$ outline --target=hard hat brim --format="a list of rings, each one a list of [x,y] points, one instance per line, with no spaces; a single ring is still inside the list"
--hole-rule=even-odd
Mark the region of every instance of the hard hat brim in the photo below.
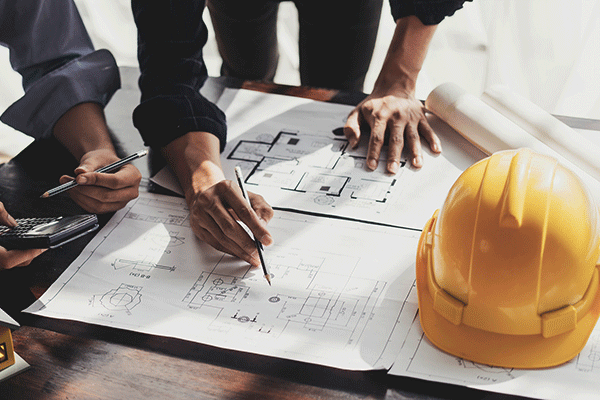
[[[433,216],[427,224],[419,241],[416,264],[416,274],[420,321],[423,330],[428,339],[440,349],[452,355],[479,363],[498,367],[530,369],[553,367],[571,360],[583,349],[600,315],[600,290],[596,295],[590,310],[578,320],[576,327],[570,331],[546,339],[541,335],[517,335],[501,334],[482,330],[463,324],[456,325],[434,310],[434,299],[427,283],[428,275],[432,273],[430,247],[426,245],[426,236],[432,231],[437,215]]]

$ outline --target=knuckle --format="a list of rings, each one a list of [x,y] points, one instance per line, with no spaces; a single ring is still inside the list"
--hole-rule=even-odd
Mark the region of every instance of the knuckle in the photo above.
[[[415,141],[419,139],[419,134],[414,129],[410,129],[405,132],[406,139],[408,140]]]
[[[253,214],[249,206],[243,206],[235,213],[237,213],[239,218],[242,220],[247,220],[251,218],[252,218]]]
[[[236,228],[238,224],[232,220],[227,219],[227,220],[222,221],[220,224],[221,229],[224,234],[224,237],[233,237],[235,232],[236,232]]]
[[[379,146],[383,145],[384,141],[384,137],[381,135],[372,135],[371,137],[371,141],[372,145]]]

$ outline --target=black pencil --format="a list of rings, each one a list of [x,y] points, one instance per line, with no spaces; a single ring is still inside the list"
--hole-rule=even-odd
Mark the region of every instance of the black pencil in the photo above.
[[[144,149],[132,154],[111,164],[107,165],[96,170],[95,172],[105,173],[113,171],[130,162],[136,159],[144,156],[148,154],[148,150]],[[75,179],[66,183],[49,190],[41,195],[40,198],[47,198],[63,192],[72,188],[78,185]]]
[[[270,286],[271,284],[270,274],[266,265],[263,254],[263,247],[261,242],[254,236],[254,240],[259,256],[264,276]],[[243,182],[244,181],[242,172],[240,168],[236,166],[235,169],[235,174],[240,188],[244,197],[250,206],[250,200],[249,198]]]

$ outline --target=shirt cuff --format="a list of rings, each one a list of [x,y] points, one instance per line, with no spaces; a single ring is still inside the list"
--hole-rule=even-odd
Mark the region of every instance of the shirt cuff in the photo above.
[[[395,21],[401,18],[413,15],[417,16],[424,25],[438,25],[446,16],[452,16],[457,10],[461,9],[464,2],[473,0],[390,0],[390,4],[393,17]]]
[[[105,106],[121,84],[118,68],[114,58],[108,50],[102,49],[85,55],[71,61],[45,75],[28,88],[24,96],[11,105],[1,116],[0,120],[10,126],[36,139],[51,136],[53,128],[59,118],[75,105],[86,102],[93,102]]]
[[[146,145],[153,148],[161,148],[176,139],[190,132],[207,132],[215,135],[219,139],[222,152],[226,142],[226,120],[225,115],[216,105],[209,101],[191,87],[180,85],[172,88],[170,92],[157,95],[146,100],[136,107],[133,114],[133,124],[139,131]]]

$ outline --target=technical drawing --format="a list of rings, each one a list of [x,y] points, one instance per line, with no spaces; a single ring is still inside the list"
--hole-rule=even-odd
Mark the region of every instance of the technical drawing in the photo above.
[[[466,369],[474,369],[488,373],[495,374],[501,374],[506,375],[512,378],[515,378],[511,374],[514,369],[512,368],[508,368],[498,367],[480,364],[457,357],[456,360],[458,364]]]
[[[261,282],[259,273],[254,279],[249,276],[250,268],[237,269],[235,273],[226,274],[226,270],[232,271],[227,264],[227,258],[223,257],[213,270],[201,272],[197,280],[183,299],[188,308],[202,312],[204,316],[211,315],[215,319],[208,325],[211,330],[225,332],[234,329],[233,320],[239,323],[251,323],[247,326],[248,334],[266,334],[279,336],[286,330],[307,330],[327,336],[335,332],[338,338],[345,338],[345,343],[351,343],[354,337],[361,334],[360,326],[367,322],[380,294],[384,292],[385,282],[363,278],[350,278],[358,261],[355,257],[317,252],[312,254],[288,249],[284,250],[272,245],[269,250],[266,262],[275,278],[284,286],[291,281],[300,292],[295,293],[282,292],[263,298],[264,302],[269,305],[258,314],[252,305],[256,300],[256,295],[247,284],[250,280]],[[344,266],[344,275],[339,275],[340,266]]]
[[[474,384],[497,383],[515,379],[515,370],[511,368],[496,367],[477,363],[454,356],[443,352],[427,341],[425,335],[419,327],[419,338],[410,362],[407,367],[407,371],[419,373],[425,373],[430,376],[434,375],[463,382],[469,382]],[[435,374],[426,366],[433,362],[440,365],[455,365],[461,368],[442,368],[436,369]]]
[[[384,203],[392,191],[399,175],[393,176],[382,175],[377,179],[351,175],[352,170],[363,170],[366,157],[353,155],[347,152],[348,142],[345,138],[320,136],[307,134],[299,135],[293,132],[281,131],[275,136],[263,134],[256,141],[240,140],[231,151],[227,159],[254,164],[246,178],[247,184],[287,191],[319,195],[312,200],[318,205],[333,206],[334,200],[330,198],[327,202],[326,197],[344,197],[348,199]],[[404,160],[400,166],[406,165]]]
[[[214,302],[226,302],[235,303],[240,302],[243,298],[247,296],[249,288],[245,286],[238,285],[239,277],[216,274],[203,271],[183,300],[184,302],[188,303],[190,308],[198,308],[205,305],[210,306],[215,306]]]
[[[135,220],[172,225],[185,226],[189,226],[189,210],[186,208],[182,208],[180,204],[173,202],[154,199],[138,198],[136,205],[136,211],[129,210],[124,218]],[[156,209],[162,210],[159,215],[152,211]],[[143,210],[147,208],[147,212]]]
[[[578,371],[585,372],[591,372],[600,366],[600,333],[593,333],[588,340],[586,347],[580,352],[576,358],[576,367]]]
[[[302,324],[305,328],[313,330],[322,330],[326,327],[336,327],[341,328],[348,327],[352,317],[356,316],[359,311],[360,299],[342,296],[340,293],[336,293],[319,291],[313,291],[310,295],[299,302],[298,299],[280,295],[276,297],[285,299],[277,318],[292,322],[296,322]]]
[[[141,293],[142,287],[125,284],[121,284],[118,289],[113,289],[101,295],[96,295],[92,297],[92,306],[101,306],[110,311],[124,311],[129,315],[131,314],[131,310],[141,302]]]
[[[166,266],[146,261],[142,261],[122,259],[116,259],[111,265],[117,270],[126,268],[130,268],[135,271],[144,272],[149,272],[155,269],[159,269],[168,271],[172,272],[177,268],[174,266]]]

